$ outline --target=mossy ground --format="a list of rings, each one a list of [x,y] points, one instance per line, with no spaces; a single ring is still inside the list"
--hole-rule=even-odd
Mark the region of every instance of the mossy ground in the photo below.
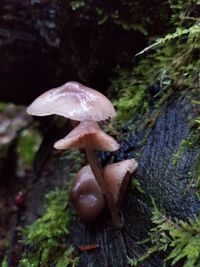
[[[73,247],[67,245],[67,236],[69,232],[70,223],[73,221],[73,216],[71,211],[69,208],[69,194],[71,186],[67,184],[65,189],[52,192],[47,195],[47,208],[43,216],[37,220],[30,226],[23,231],[23,234],[25,237],[24,243],[27,247],[26,251],[22,259],[21,258],[20,266],[25,267],[36,267],[41,266],[46,267],[53,263],[56,267],[65,266],[77,266],[78,260],[76,257],[73,257]]]
[[[64,189],[57,189],[47,194],[46,199],[46,209],[43,215],[29,226],[23,230],[22,235],[24,237],[23,242],[24,246],[26,247],[25,252],[20,262],[20,267],[35,267],[39,266],[44,267],[49,267],[53,263],[57,267],[71,266],[74,267],[78,265],[78,258],[73,255],[73,247],[66,241],[69,233],[71,224],[76,217],[74,212],[71,208],[69,199],[72,182],[70,181],[72,177],[81,167],[84,161],[79,151],[73,151],[71,152],[65,152],[61,158],[63,160],[67,163],[66,172],[69,174],[68,181]],[[77,164],[74,164],[75,160]],[[71,172],[69,173],[69,167]]]

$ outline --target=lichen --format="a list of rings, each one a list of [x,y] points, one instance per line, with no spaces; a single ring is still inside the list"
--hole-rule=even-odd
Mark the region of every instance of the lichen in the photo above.
[[[196,218],[190,219],[186,222],[182,221],[183,220],[172,219],[163,213],[154,205],[152,216],[152,222],[154,226],[150,229],[149,236],[143,243],[148,243],[150,245],[146,252],[141,256],[137,259],[128,258],[128,263],[132,266],[136,266],[150,257],[154,253],[163,251],[166,255],[164,262],[170,261],[172,266],[179,262],[183,262],[181,266],[186,267],[198,267],[200,260],[200,218]]]

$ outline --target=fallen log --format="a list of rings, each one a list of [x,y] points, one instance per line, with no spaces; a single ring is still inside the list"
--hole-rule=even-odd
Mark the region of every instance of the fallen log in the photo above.
[[[153,125],[141,127],[135,131],[125,130],[128,137],[122,139],[119,151],[115,152],[114,157],[115,162],[128,158],[134,157],[138,160],[139,164],[132,180],[137,179],[139,182],[142,190],[140,191],[130,185],[123,204],[122,210],[124,214],[124,227],[120,230],[116,231],[112,228],[110,215],[105,211],[97,222],[93,225],[88,226],[81,223],[78,219],[72,224],[67,242],[75,248],[75,255],[79,257],[79,266],[97,266],[101,267],[114,266],[121,267],[129,266],[128,262],[128,258],[139,258],[148,248],[149,244],[140,242],[148,237],[152,224],[151,220],[153,207],[152,199],[160,209],[164,210],[169,218],[186,221],[199,215],[200,207],[200,203],[197,197],[195,185],[191,186],[192,177],[191,170],[198,152],[198,145],[194,143],[192,146],[187,147],[181,155],[173,161],[182,141],[190,139],[190,126],[191,118],[195,115],[190,101],[188,101],[187,93],[180,92],[172,95],[165,104],[158,112]],[[69,170],[69,162],[62,159],[59,164],[56,164],[57,169],[50,174],[46,170],[42,172],[31,193],[27,205],[26,221],[29,223],[35,220],[38,216],[42,215],[43,210],[40,205],[43,200],[43,190],[50,181],[61,181],[65,180]],[[161,266],[164,259],[165,253],[162,252],[153,254],[140,266]],[[144,119],[140,118],[132,121],[130,127],[135,124],[140,125],[144,124]],[[86,247],[94,246],[95,244],[96,249],[79,249]],[[104,162],[106,162],[106,156],[104,156]],[[49,165],[52,171],[52,164]],[[108,155],[107,160],[111,157]],[[151,115],[151,111],[147,117]],[[37,202],[33,201],[37,198]]]

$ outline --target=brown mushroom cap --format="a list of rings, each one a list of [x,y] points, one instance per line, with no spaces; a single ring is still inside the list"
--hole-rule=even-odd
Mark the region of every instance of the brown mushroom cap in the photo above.
[[[120,162],[108,165],[104,168],[103,172],[103,176],[108,187],[113,196],[114,201],[115,203],[117,202],[119,197],[119,193],[121,189],[121,187],[125,178],[128,178],[127,173],[130,174],[137,168],[138,164],[134,159],[129,159]],[[124,186],[127,186],[128,184],[128,179],[126,180]],[[123,190],[124,192],[125,188],[123,188]]]
[[[91,145],[94,149],[106,151],[114,151],[118,149],[119,149],[119,144],[115,141],[116,140],[101,130],[97,123],[94,121],[83,121],[75,128],[65,137],[54,144],[54,148],[58,149],[79,148],[85,148],[85,136],[89,137],[91,144]]]
[[[71,199],[76,210],[78,215],[83,222],[89,223],[95,220],[100,214],[105,206],[105,201],[101,190],[98,184],[95,179],[90,167],[88,165],[81,168],[81,170],[75,175],[71,194]]]
[[[93,89],[87,87],[77,82],[70,81],[59,87],[52,89],[46,92],[34,100],[32,104],[27,108],[27,112],[31,115],[40,116],[45,116],[54,114],[66,117],[67,118],[80,121],[87,120],[91,120],[98,121],[105,120],[116,115],[116,113],[112,104],[104,95],[97,91]]]

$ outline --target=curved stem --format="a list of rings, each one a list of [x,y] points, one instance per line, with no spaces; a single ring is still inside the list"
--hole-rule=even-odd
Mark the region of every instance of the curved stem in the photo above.
[[[112,194],[107,186],[105,181],[103,177],[103,172],[101,164],[98,159],[91,145],[91,141],[86,135],[85,140],[85,149],[88,162],[91,168],[96,180],[100,187],[103,193],[106,198],[109,209],[111,213],[112,221],[114,227],[117,228],[121,228],[122,224],[122,220],[120,214],[120,212],[118,208],[114,202],[114,200],[112,196]]]
[[[94,151],[92,145],[91,147],[91,142],[89,138],[85,137],[85,146],[86,156],[89,164],[91,168],[96,180],[100,187],[108,202],[109,205],[110,203],[110,194],[108,189],[107,188],[105,181],[104,182],[102,167]]]

